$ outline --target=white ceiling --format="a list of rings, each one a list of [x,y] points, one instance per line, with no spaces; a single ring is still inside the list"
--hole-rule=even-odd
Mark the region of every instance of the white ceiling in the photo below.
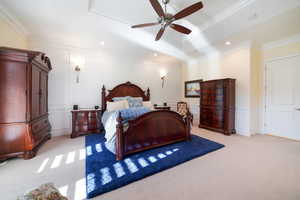
[[[233,35],[250,29],[258,24],[264,23],[273,17],[278,16],[292,9],[300,6],[300,0],[207,0],[203,0],[204,8],[198,12],[178,22],[193,30],[193,33],[189,36],[185,36],[172,30],[167,30],[161,41],[155,43],[154,39],[159,27],[153,27],[142,29],[130,29],[131,25],[148,22],[155,22],[157,17],[148,0],[45,0],[28,0],[24,1],[16,0],[1,0],[0,4],[17,17],[30,34],[30,38],[45,38],[84,48],[103,48],[99,43],[105,40],[105,48],[112,51],[127,52],[129,48],[138,53],[160,52],[174,56],[182,60],[186,60],[214,50],[220,46],[224,46],[224,41]],[[172,0],[168,8],[169,12],[175,13],[188,6],[198,1],[196,0]],[[282,34],[281,25],[273,26],[271,37],[277,34]],[[242,36],[239,40],[255,39],[255,35],[248,36],[244,38]],[[300,13],[292,17],[300,17]]]

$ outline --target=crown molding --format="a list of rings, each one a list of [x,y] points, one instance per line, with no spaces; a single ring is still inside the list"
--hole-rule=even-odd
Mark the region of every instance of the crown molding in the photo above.
[[[32,35],[32,37],[30,37],[28,41],[30,46],[32,47],[35,46],[43,46],[47,48],[62,49],[60,50],[69,51],[73,51],[75,50],[79,52],[87,52],[99,50],[99,48],[93,47],[81,47],[77,45],[72,44],[60,39],[46,36],[46,37],[39,35]]]
[[[88,13],[91,14],[98,15],[100,17],[106,18],[106,19],[114,21],[120,23],[127,25],[130,25],[130,23],[123,20],[119,19],[116,17],[108,16],[103,14],[99,12],[95,9],[95,3],[96,5],[95,1],[97,0],[89,0],[88,5]]]
[[[201,26],[200,25],[200,30],[204,31],[214,25],[222,21],[231,16],[232,16],[242,9],[254,3],[257,0],[241,0],[241,1],[235,4],[229,8],[225,9],[224,11],[217,15],[213,17],[213,19]]]
[[[300,34],[296,34],[298,35],[294,35],[290,37],[280,40],[264,44],[262,47],[263,50],[266,50],[278,47],[284,46],[289,44],[294,43],[300,42]]]
[[[197,58],[195,58],[189,61],[188,64],[192,65],[194,64],[198,64],[202,62],[202,61],[206,61],[208,59],[219,59],[219,58],[227,55],[236,51],[247,48],[249,51],[250,53],[250,49],[253,44],[254,43],[250,40],[246,40],[232,46],[227,49],[221,49],[217,51],[213,51],[207,54],[201,56]]]
[[[27,36],[29,35],[29,31],[25,28],[17,18],[17,17],[12,14],[11,13],[9,10],[2,5],[0,3],[0,17],[4,19],[7,24],[11,26],[14,30],[15,31],[20,34]]]

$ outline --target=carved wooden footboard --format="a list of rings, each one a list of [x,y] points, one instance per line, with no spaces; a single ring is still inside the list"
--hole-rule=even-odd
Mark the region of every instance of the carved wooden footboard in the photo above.
[[[190,135],[191,125],[190,115],[185,119],[182,118],[182,116],[175,112],[171,111],[154,111],[145,114],[141,116],[134,120],[129,121],[129,128],[124,132],[121,115],[118,120],[116,139],[116,156],[117,160],[122,160],[124,156],[134,153],[157,147],[173,143],[190,139]]]

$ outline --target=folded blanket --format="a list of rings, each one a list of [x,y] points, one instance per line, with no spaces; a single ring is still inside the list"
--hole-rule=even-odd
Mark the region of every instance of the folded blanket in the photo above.
[[[150,109],[145,107],[134,107],[132,108],[124,109],[119,111],[121,114],[121,116],[124,122],[129,122],[127,121],[132,120],[148,112],[150,112]]]

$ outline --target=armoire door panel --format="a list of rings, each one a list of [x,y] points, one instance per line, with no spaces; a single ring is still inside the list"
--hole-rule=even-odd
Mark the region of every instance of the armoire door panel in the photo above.
[[[0,60],[0,123],[21,122],[26,122],[26,114],[25,116],[26,110],[26,64],[17,62],[9,62],[4,60]]]
[[[31,119],[35,119],[39,117],[40,115],[40,69],[37,67],[33,65],[32,66],[32,71],[31,80],[32,84],[31,89],[32,93],[31,94]]]
[[[47,92],[48,84],[47,86],[48,82],[48,74],[42,71],[40,75],[40,104],[39,108],[40,112],[40,115],[44,115],[48,113],[48,97]]]

